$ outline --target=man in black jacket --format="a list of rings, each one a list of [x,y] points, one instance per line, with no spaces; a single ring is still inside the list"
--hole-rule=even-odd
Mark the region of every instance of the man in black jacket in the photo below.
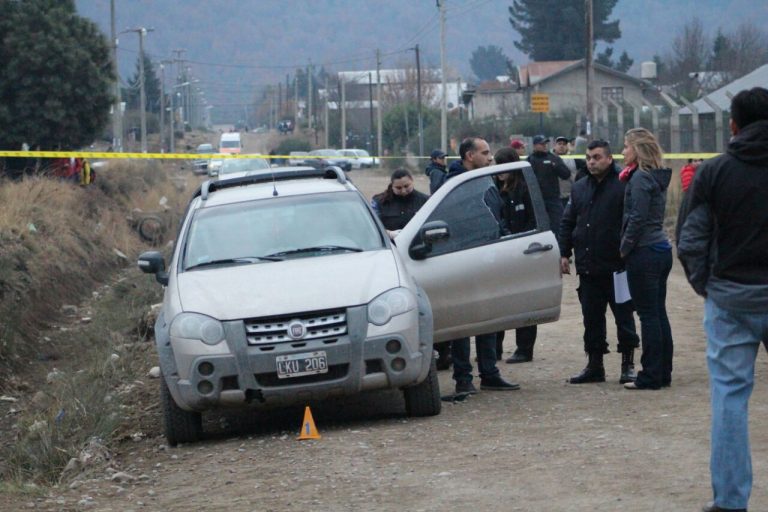
[[[533,139],[533,153],[527,158],[537,178],[550,222],[550,229],[557,235],[561,217],[563,213],[563,205],[560,199],[560,179],[566,180],[570,179],[571,174],[569,169],[560,157],[549,151],[549,139],[543,135],[536,135]]]
[[[575,252],[576,271],[579,276],[578,294],[584,320],[584,349],[588,357],[588,364],[581,372],[568,380],[573,384],[605,382],[603,357],[608,351],[605,310],[609,304],[614,316],[617,329],[618,350],[622,355],[620,383],[634,381],[634,350],[639,344],[639,338],[636,332],[631,301],[616,303],[614,293],[614,272],[623,270],[624,264],[620,255],[621,228],[624,199],[624,183],[620,181],[609,145],[606,141],[596,140],[588,144],[586,158],[589,175],[574,183],[571,194],[560,224],[561,272],[570,275],[569,257]]]
[[[707,337],[707,360],[709,368],[712,412],[710,469],[714,501],[703,508],[706,512],[746,510],[752,486],[751,459],[748,430],[748,403],[753,388],[755,360],[760,343],[768,343],[768,175],[768,89],[757,87],[739,93],[732,98],[730,126],[733,136],[725,154],[704,162],[699,166],[691,188],[688,208],[680,212],[681,235],[678,244],[678,254],[694,291],[706,297],[704,326]]]
[[[433,194],[442,184],[445,180],[447,172],[446,165],[446,155],[442,150],[436,149],[432,151],[430,158],[430,163],[425,170],[425,174],[429,177],[430,183],[430,194]]]

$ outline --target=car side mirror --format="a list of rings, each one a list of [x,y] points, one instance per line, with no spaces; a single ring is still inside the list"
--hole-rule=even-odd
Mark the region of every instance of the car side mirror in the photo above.
[[[424,224],[420,229],[409,250],[409,254],[413,260],[418,260],[425,259],[427,255],[431,252],[433,244],[450,238],[450,230],[448,224],[443,221],[432,221]]]
[[[156,281],[166,287],[168,283],[168,272],[165,271],[165,263],[164,258],[159,251],[150,251],[140,254],[138,261],[138,267],[145,273],[155,274]]]

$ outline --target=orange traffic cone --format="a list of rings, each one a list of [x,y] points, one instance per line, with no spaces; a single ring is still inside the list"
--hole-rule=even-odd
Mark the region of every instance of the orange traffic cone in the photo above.
[[[312,415],[311,411],[309,406],[306,406],[305,409],[304,419],[302,425],[300,434],[298,438],[299,440],[316,439],[320,439],[321,437],[316,428]]]

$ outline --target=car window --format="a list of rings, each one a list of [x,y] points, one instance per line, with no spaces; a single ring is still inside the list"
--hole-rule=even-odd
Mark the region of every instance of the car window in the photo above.
[[[240,141],[234,140],[222,140],[220,146],[223,148],[236,148],[240,147]]]
[[[235,258],[263,256],[310,247],[329,246],[342,246],[366,251],[384,248],[384,240],[370,212],[358,194],[353,192],[334,193],[264,199],[200,209],[196,211],[188,229],[184,248],[183,269],[207,262]],[[328,253],[309,252],[286,256],[291,258],[320,256]]]
[[[536,218],[531,197],[521,169],[506,173],[500,173],[504,178],[485,176],[467,181],[451,191],[430,215],[425,222],[442,221],[448,224],[451,237],[433,245],[428,257],[464,250],[483,245],[536,230]],[[510,187],[504,187],[504,179],[510,179]]]

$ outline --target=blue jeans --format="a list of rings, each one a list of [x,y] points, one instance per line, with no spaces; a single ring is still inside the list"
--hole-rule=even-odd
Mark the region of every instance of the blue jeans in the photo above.
[[[710,471],[715,504],[720,507],[738,509],[747,507],[752,485],[752,474],[748,424],[748,403],[753,388],[755,361],[760,343],[768,341],[768,312],[746,313],[726,310],[707,298],[705,305],[704,327],[707,335],[707,360],[710,376],[712,418]]]
[[[499,374],[499,370],[496,366],[496,347],[497,333],[492,333],[475,336],[475,343],[477,355],[478,368],[481,379],[495,376]],[[457,382],[471,382],[472,378],[472,365],[470,361],[470,339],[467,337],[454,340],[451,341],[452,360],[454,369],[453,374],[453,379]]]
[[[642,353],[641,358],[642,370],[637,374],[636,385],[643,388],[658,389],[662,386],[671,384],[673,349],[673,339],[665,305],[667,280],[672,267],[672,258],[671,251],[660,252],[648,247],[637,247],[630,252],[626,259],[627,278],[631,296],[640,320],[641,330]]]

